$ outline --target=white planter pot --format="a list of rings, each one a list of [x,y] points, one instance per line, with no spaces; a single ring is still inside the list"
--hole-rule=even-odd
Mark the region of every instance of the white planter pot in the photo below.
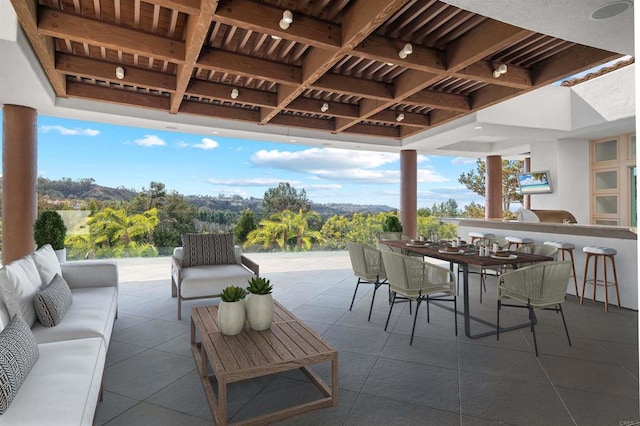
[[[58,259],[59,263],[61,263],[61,264],[66,262],[66,248],[62,248],[64,249],[55,250],[55,253]]]
[[[261,295],[253,294],[249,294],[246,301],[247,318],[249,325],[253,330],[260,331],[269,329],[271,326],[273,318],[273,301],[272,294]]]
[[[242,300],[235,302],[230,302],[220,301],[217,322],[218,328],[224,335],[235,335],[241,332],[244,328],[246,317],[245,308],[245,304]]]

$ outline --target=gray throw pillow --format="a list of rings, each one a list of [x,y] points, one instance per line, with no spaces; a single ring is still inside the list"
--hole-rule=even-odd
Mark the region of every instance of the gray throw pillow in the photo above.
[[[32,368],[35,364],[39,357],[39,352],[36,340],[31,330],[24,320],[16,314],[0,334],[0,415],[5,413]]]
[[[220,234],[186,234],[182,235],[183,249],[182,267],[210,265],[229,264],[233,264],[237,263],[235,258],[234,241],[233,233],[224,233]]]
[[[56,274],[47,287],[37,293],[34,299],[34,306],[38,320],[44,327],[52,327],[58,325],[68,310],[72,303],[72,293],[67,283],[61,275]]]

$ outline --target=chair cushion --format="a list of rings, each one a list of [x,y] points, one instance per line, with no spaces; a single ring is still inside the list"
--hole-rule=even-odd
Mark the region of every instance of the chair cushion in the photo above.
[[[526,244],[530,244],[534,243],[534,240],[530,238],[525,237],[509,236],[508,236],[504,238],[511,243]]]
[[[243,288],[247,286],[247,281],[255,274],[244,266],[237,264],[233,265],[214,265],[186,268],[182,270],[182,279],[180,287],[180,295],[187,298],[194,297],[216,296],[220,294],[225,287],[232,285],[239,286]]]
[[[185,234],[182,236],[183,250],[182,267],[210,265],[236,264],[233,236],[232,232],[223,234]]]
[[[38,345],[29,327],[23,319],[16,314],[7,326],[0,334],[0,414],[4,414],[14,399],[30,371],[35,364],[39,357]]]
[[[33,258],[39,274],[41,278],[41,283],[43,287],[49,285],[56,274],[62,275],[60,264],[54,250],[50,244],[46,244],[37,250],[33,252]]]
[[[492,233],[487,233],[479,232],[472,231],[467,234],[471,237],[480,238],[495,238],[495,235]]]
[[[33,300],[35,296],[42,288],[41,279],[34,260],[31,255],[27,255],[4,266],[0,271],[0,289],[8,310],[10,317],[19,314],[30,327],[36,322],[36,315]]]
[[[49,285],[39,292],[34,299],[34,305],[39,322],[46,327],[52,327],[59,324],[71,305],[73,300],[71,291],[67,283],[61,275],[56,274]]]
[[[555,247],[559,249],[571,250],[575,249],[575,245],[571,243],[564,242],[550,241],[545,241],[544,243],[545,245],[549,245]]]
[[[583,248],[583,252],[586,253],[596,254],[607,255],[616,255],[617,253],[616,249],[606,247],[592,246],[587,246]]]

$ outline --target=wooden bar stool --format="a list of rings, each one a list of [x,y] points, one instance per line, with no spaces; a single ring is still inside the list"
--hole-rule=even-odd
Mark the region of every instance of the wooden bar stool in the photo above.
[[[516,249],[522,246],[523,245],[529,244],[533,244],[534,240],[530,238],[524,237],[510,236],[505,237],[505,239],[509,242],[508,249],[509,250],[511,250],[511,246],[514,245]]]
[[[617,304],[620,308],[620,300],[615,263],[614,257],[617,253],[616,249],[605,247],[587,246],[583,248],[583,252],[586,253],[584,274],[582,290],[582,295],[579,302],[582,304],[584,299],[585,291],[587,283],[593,284],[593,296],[592,300],[596,302],[596,288],[599,284],[604,286],[605,310],[608,311],[608,285],[612,284],[615,288],[617,299]],[[613,275],[614,282],[608,281],[606,258],[610,259]],[[597,276],[598,262],[599,258],[602,258],[602,265],[604,270],[603,279],[598,279]],[[592,257],[594,258],[593,267],[593,279],[587,279],[587,277],[589,262]]]
[[[577,277],[575,269],[573,250],[575,249],[575,245],[571,243],[552,241],[547,241],[543,244],[552,246],[557,248],[561,255],[561,260],[565,260],[565,252],[568,252],[571,262],[572,270],[572,274],[574,282],[575,290],[576,297],[580,298],[580,294],[578,290]]]
[[[482,239],[495,238],[495,235],[492,233],[488,233],[478,232],[472,231],[474,232],[469,232],[468,234],[470,238],[470,244],[473,244],[476,239]]]

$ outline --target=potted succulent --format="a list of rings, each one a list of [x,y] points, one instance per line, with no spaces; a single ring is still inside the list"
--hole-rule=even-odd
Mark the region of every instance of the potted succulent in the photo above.
[[[220,305],[219,303],[217,322],[219,331],[226,335],[235,335],[241,332],[244,327],[246,319],[244,300],[246,293],[243,288],[236,286],[229,286],[222,290]]]
[[[247,288],[249,295],[246,302],[247,318],[250,328],[259,331],[270,329],[273,317],[273,306],[272,287],[269,280],[262,277],[256,276],[248,280],[249,285]]]
[[[53,210],[48,210],[42,212],[34,224],[34,239],[38,248],[39,248],[49,243],[55,251],[60,263],[64,263],[66,260],[66,254],[65,241],[67,229],[61,216],[59,213]]]

